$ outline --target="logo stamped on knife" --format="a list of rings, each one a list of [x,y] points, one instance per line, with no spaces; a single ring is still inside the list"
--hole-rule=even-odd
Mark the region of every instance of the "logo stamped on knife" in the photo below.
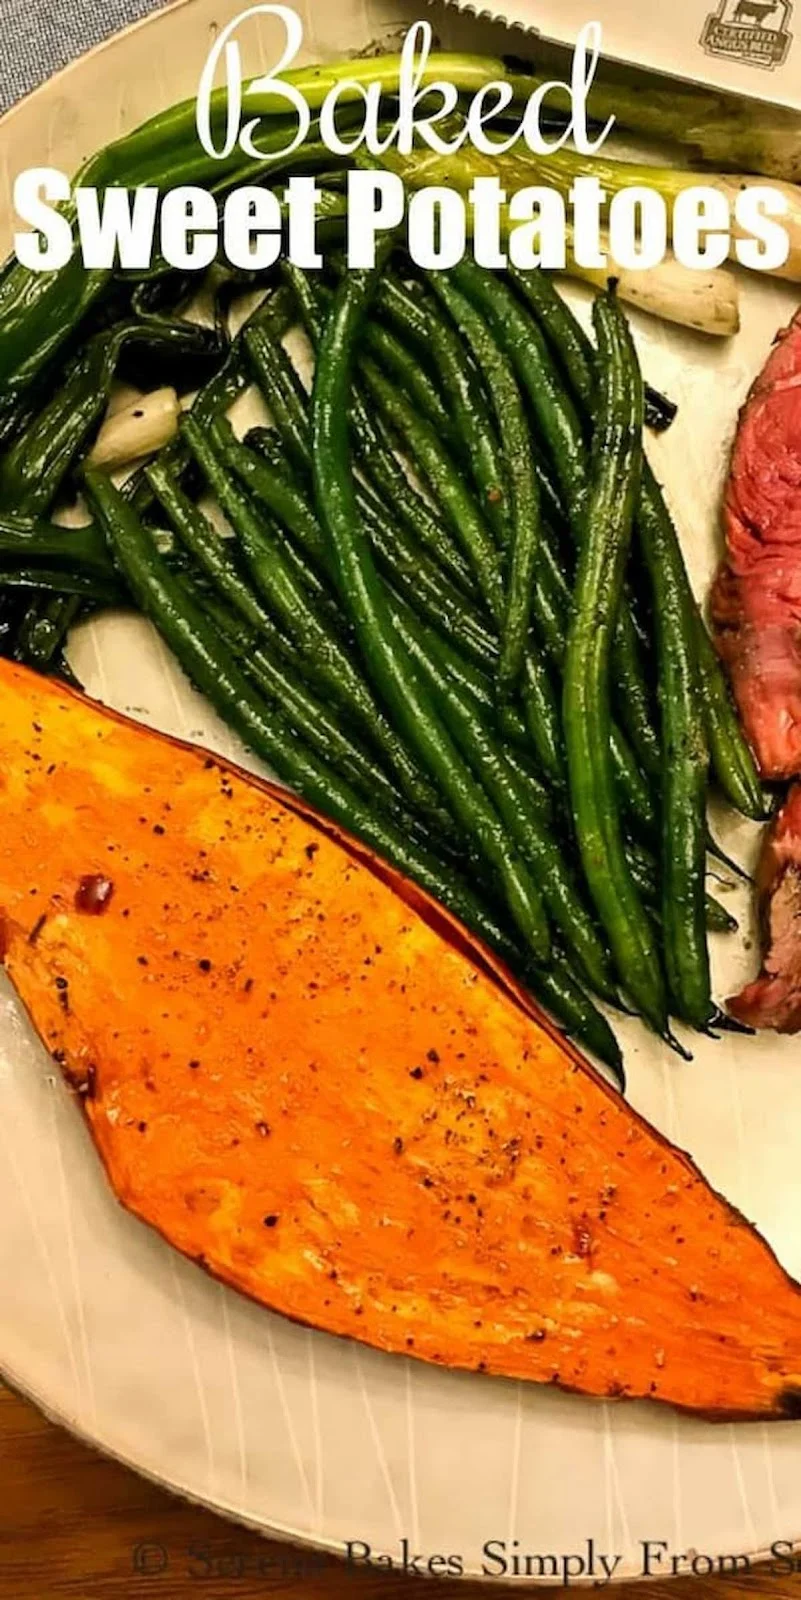
[[[717,10],[708,16],[699,42],[708,54],[737,60],[753,66],[771,70],[784,64],[792,40],[789,25],[792,9],[791,0],[719,0]]]

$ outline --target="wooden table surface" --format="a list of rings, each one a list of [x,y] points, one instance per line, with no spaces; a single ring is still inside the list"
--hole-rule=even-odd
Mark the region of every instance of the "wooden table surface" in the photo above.
[[[475,1600],[521,1592],[527,1586],[520,1582],[503,1587],[427,1579],[421,1591],[421,1578],[349,1570],[337,1560],[267,1541],[167,1494],[76,1441],[41,1417],[34,1408],[0,1384],[0,1600],[183,1600],[252,1600],[265,1594],[295,1596],[300,1600]],[[778,1576],[766,1568],[728,1579],[679,1579],[672,1583],[616,1586],[614,1600],[732,1600],[744,1595],[767,1594],[778,1600],[801,1600],[801,1578]]]

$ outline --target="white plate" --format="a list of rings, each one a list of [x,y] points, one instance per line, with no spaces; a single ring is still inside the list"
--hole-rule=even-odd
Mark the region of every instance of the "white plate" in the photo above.
[[[339,1550],[351,1539],[397,1555],[402,1537],[425,1554],[459,1554],[469,1572],[481,1572],[484,1540],[518,1541],[520,1551],[561,1554],[595,1548],[620,1557],[616,1577],[641,1573],[641,1540],[666,1540],[672,1552],[753,1553],[801,1535],[801,1424],[714,1426],[641,1405],[597,1403],[491,1379],[452,1375],[298,1328],[219,1287],[117,1207],[80,1117],[4,981],[0,1015],[0,1369],[53,1416],[143,1472],[254,1526]],[[698,1044],[693,1065],[684,1065],[631,1024],[626,1039],[632,1102],[696,1158],[711,1180],[762,1229],[789,1271],[801,1274],[801,1090],[797,1043],[771,1038]],[[237,0],[186,0],[87,57],[14,110],[0,126],[0,218],[9,235],[11,179],[20,169],[42,161],[72,171],[90,151],[179,97],[193,94],[214,28],[242,9]],[[730,344],[715,344],[644,321],[636,325],[647,375],[680,400],[679,420],[656,448],[699,589],[707,584],[717,556],[716,503],[738,405],[796,297],[789,289],[752,281],[744,293],[744,332]],[[136,620],[105,619],[74,641],[74,661],[90,692],[159,726],[235,752],[235,743],[187,686],[148,627]],[[304,14],[308,58],[329,57],[393,35],[416,14],[406,1],[333,0]],[[738,939],[718,942],[715,954],[720,992],[728,993],[753,966],[754,955]],[[461,16],[435,14],[436,26],[449,42],[481,40],[503,49],[504,37]],[[255,73],[276,58],[272,24],[251,25],[245,65]],[[753,829],[732,827],[729,841],[749,852]]]

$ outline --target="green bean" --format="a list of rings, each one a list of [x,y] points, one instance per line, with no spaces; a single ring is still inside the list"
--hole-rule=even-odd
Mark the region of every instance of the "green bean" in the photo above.
[[[394,618],[398,635],[425,680],[458,747],[492,801],[513,840],[541,884],[545,904],[569,952],[578,962],[586,979],[597,994],[614,1004],[617,994],[610,975],[607,954],[581,898],[578,886],[548,828],[542,826],[541,813],[488,727],[476,702],[459,690],[447,670],[437,665],[436,657],[421,649],[414,631],[406,628],[401,615]]]
[[[86,575],[93,574],[98,578],[113,584],[115,580],[115,573],[104,541],[98,530],[91,525],[72,528],[57,525],[26,514],[4,510],[0,515],[0,564],[39,563],[67,568],[78,566]]]
[[[426,611],[433,612],[482,659],[495,648],[479,614],[463,613],[436,564],[411,544],[403,530],[389,524],[377,499],[364,485],[357,490],[358,503],[380,562],[400,588]],[[288,460],[273,451],[257,454],[227,431],[216,434],[220,451],[228,467],[256,500],[263,504],[296,541],[316,569],[335,587],[336,577],[331,552],[306,495]]]
[[[533,586],[532,605],[539,633],[550,658],[561,673],[563,665],[572,604],[572,595],[558,563],[552,532],[546,522],[543,527],[540,545],[540,557]],[[621,726],[613,722],[610,737],[616,787],[621,803],[636,825],[650,836],[658,826],[657,810],[649,783],[640,768],[635,754]],[[617,682],[613,685],[616,707],[620,707],[621,691]],[[615,666],[619,661],[616,649],[618,635],[617,630],[613,646]]]
[[[507,286],[468,260],[453,270],[455,281],[486,317],[495,336],[512,363],[546,439],[568,509],[570,526],[579,549],[584,539],[588,460],[580,418],[555,368],[546,339],[537,324]],[[618,704],[627,732],[646,771],[655,774],[659,772],[660,748],[653,724],[650,697],[630,614],[623,607],[614,627],[615,676],[619,686]]]
[[[537,999],[561,1021],[567,1032],[578,1040],[608,1066],[621,1090],[625,1091],[626,1081],[622,1055],[608,1022],[592,1003],[577,981],[570,965],[559,950],[554,949],[550,968],[544,969],[534,966],[524,969],[525,977]],[[496,942],[494,946],[515,972],[515,961]],[[485,933],[487,944],[493,945],[492,939]]]
[[[372,413],[359,386],[355,383],[350,398],[354,442],[359,454],[363,472],[379,498],[383,498],[408,530],[466,592],[472,588],[472,575],[459,547],[451,537],[429,503],[410,483],[393,450],[392,443]],[[319,346],[326,314],[331,302],[331,292],[323,284],[313,288],[305,274],[285,262],[283,269],[287,282],[291,284],[306,331],[315,349]]]
[[[77,249],[63,268],[55,272],[33,273],[16,263],[0,290],[0,382],[4,393],[19,398],[45,372],[64,343],[80,326],[86,314],[108,285],[112,273],[106,269],[87,270]]]
[[[105,389],[101,373],[103,363],[101,345],[94,344],[80,355],[61,376],[55,392],[51,394],[41,412],[35,415],[0,462],[0,492],[6,505],[13,505],[19,512],[43,512],[51,503],[72,462],[98,423],[106,404]]]
[[[593,448],[585,538],[580,555],[575,594],[575,611],[569,632],[564,683],[564,712],[571,800],[577,839],[587,881],[614,956],[621,981],[655,1031],[664,1035],[667,1025],[664,985],[652,926],[637,893],[626,858],[624,841],[616,800],[610,751],[610,653],[638,490],[641,464],[642,383],[627,323],[610,297],[598,296],[592,311],[600,355],[598,409]]]
[[[558,833],[553,793],[543,782],[528,757],[526,752],[504,742],[503,750],[506,762],[525,792],[526,804],[532,808],[540,825],[556,837]],[[438,656],[435,648],[430,654],[430,659],[438,664]],[[452,675],[447,665],[443,663],[443,668],[450,679]]]
[[[507,270],[511,280],[537,315],[556,352],[574,395],[590,409],[594,393],[594,350],[591,341],[555,286],[550,274],[539,269],[523,271],[510,264]],[[677,405],[650,384],[644,383],[644,424],[655,432],[665,431],[676,417]]]
[[[443,791],[460,827],[475,840],[487,862],[497,872],[505,902],[529,949],[541,960],[547,960],[550,944],[547,921],[538,889],[516,849],[512,847],[498,815],[464,763],[452,739],[432,705],[419,676],[392,623],[385,594],[358,513],[348,435],[349,398],[355,362],[355,345],[376,286],[378,267],[369,273],[352,269],[339,285],[319,350],[313,390],[312,425],[315,492],[319,515],[335,552],[340,578],[340,589],[351,616],[362,653],[372,677],[397,724]]]
[[[18,631],[13,651],[14,658],[39,671],[46,671],[64,642],[71,626],[77,619],[84,601],[80,595],[63,596],[42,594],[31,602]]]
[[[656,724],[654,698],[650,691],[643,665],[642,656],[631,613],[625,601],[625,580],[621,596],[621,607],[616,620],[612,646],[614,669],[615,704],[619,717],[634,748],[637,758],[648,777],[656,778],[662,769],[662,750]]]
[[[353,441],[363,476],[378,498],[383,500],[420,546],[437,561],[465,594],[472,595],[475,589],[472,572],[460,545],[449,530],[439,511],[410,480],[397,458],[394,439],[380,411],[373,414],[362,387],[356,383],[351,396],[351,421]]]
[[[391,386],[373,360],[362,360],[361,369],[372,397],[390,419],[439,498],[450,520],[452,530],[461,541],[475,574],[479,590],[496,621],[502,616],[504,603],[502,571],[493,538],[457,468],[442,446],[433,429],[416,412],[404,395]]]
[[[252,452],[247,445],[237,440],[229,426],[215,429],[214,441],[225,464],[254,499],[264,506],[280,524],[291,532],[317,572],[330,584],[336,584],[336,572],[332,555],[299,481],[293,472],[288,458],[284,458],[284,470],[279,470]]]
[[[539,269],[523,271],[510,264],[507,270],[513,285],[521,294],[536,317],[558,358],[573,395],[585,414],[592,414],[595,400],[595,351],[591,341],[555,286],[549,274]]]
[[[626,854],[635,884],[644,902],[653,913],[658,915],[660,906],[659,867],[656,857],[645,847],[638,842],[628,840],[626,848]],[[708,931],[730,933],[738,930],[737,919],[716,899],[707,893],[705,897],[705,918]]]
[[[280,269],[284,284],[293,297],[304,329],[315,351],[322,335],[327,308],[323,301],[322,286],[312,282],[310,275],[297,266],[291,260],[282,259]]]
[[[421,615],[439,624],[448,637],[453,637],[474,661],[482,662],[494,656],[497,646],[482,616],[452,587],[449,577],[429,554],[416,545],[402,526],[392,521],[383,503],[368,484],[360,483],[357,488],[357,503],[379,564],[396,589]],[[232,434],[221,447],[230,468],[255,499],[262,502],[286,529],[295,536],[308,555],[332,577],[329,548],[310,505],[305,490],[286,457],[274,429],[252,428],[242,443],[234,442]]]
[[[265,323],[278,339],[282,338],[293,320],[292,296],[288,288],[281,284],[257,307],[232,343],[225,361],[220,369],[198,393],[192,405],[193,418],[202,426],[209,424],[215,416],[225,413],[249,385],[251,378],[244,351],[244,332],[247,325]],[[155,459],[169,470],[182,474],[192,457],[182,436],[178,435],[164,446]],[[138,512],[143,515],[152,503],[152,491],[143,474],[136,474],[125,487],[126,498],[131,498]]]
[[[464,293],[457,287],[452,274],[433,270],[426,273],[428,281],[448,310],[464,339],[486,386],[499,425],[505,409],[510,382],[518,388],[513,368],[484,319]],[[529,449],[531,453],[543,510],[552,523],[559,525],[566,519],[562,500],[553,480],[553,469],[529,430]]]
[[[475,699],[477,706],[492,715],[494,700],[491,678],[467,661],[432,628],[420,623],[408,607],[390,597],[390,611],[395,625],[413,637],[416,647],[446,671],[455,684]],[[547,790],[532,771],[525,754],[529,742],[525,724],[517,711],[510,707],[501,713],[500,724],[507,744],[504,752],[506,761],[521,782],[526,785],[528,805],[536,807],[536,814],[545,828],[553,826],[553,807]],[[549,1003],[542,991],[542,972],[537,976],[537,989],[545,1003]],[[591,1049],[597,1049],[584,1031],[581,1036]],[[565,1013],[557,1009],[557,1013],[564,1019]],[[649,804],[646,790],[645,801]]]
[[[357,503],[380,566],[397,590],[421,615],[436,625],[477,663],[496,659],[498,645],[483,614],[453,585],[451,575],[396,522],[369,482],[357,485]],[[330,551],[318,524],[311,526],[312,511],[304,490],[271,430],[251,430],[241,445],[229,439],[225,447],[226,460],[242,484],[271,511],[284,526],[294,533],[312,558],[330,573]]]
[[[376,322],[371,322],[365,330],[365,347],[388,375],[401,385],[411,400],[431,425],[452,445],[456,444],[458,435],[435,385],[410,351],[389,330]]]
[[[491,329],[479,310],[454,284],[452,274],[430,273],[430,281],[467,341],[484,376],[499,420],[511,411],[519,392],[512,363],[498,344]],[[555,549],[555,535],[547,519],[542,521],[539,555],[532,592],[532,606],[539,634],[552,660],[561,672],[572,603],[571,593],[563,575]],[[627,812],[639,827],[650,833],[657,827],[656,811],[646,783],[623,733],[613,724],[611,740],[616,786]]]
[[[457,327],[473,358],[486,386],[501,435],[501,441],[508,457],[515,446],[515,436],[509,432],[504,443],[507,412],[515,413],[520,404],[520,390],[512,363],[500,346],[483,315],[455,282],[452,273],[432,270],[427,273],[427,280]],[[561,504],[551,483],[550,470],[543,468],[536,441],[526,425],[527,449],[532,458],[541,498],[549,513],[559,520],[564,516]]]
[[[244,335],[245,350],[256,380],[269,407],[288,454],[298,470],[307,474],[310,469],[306,396],[292,363],[280,341],[265,327],[253,326],[246,329]]]
[[[316,519],[304,499],[302,492],[287,481],[286,476],[271,470],[229,436],[224,449],[224,460],[240,475],[243,482],[265,501],[271,509],[299,539],[305,550],[324,567],[328,565],[328,547]],[[398,536],[384,544],[379,530],[376,536],[396,576],[398,572]],[[440,619],[447,608],[446,593],[433,578],[433,600],[438,606]],[[357,491],[357,505],[365,514],[365,526],[371,526],[372,510],[369,497]],[[420,562],[413,552],[409,552],[412,582],[420,577]],[[492,640],[487,636],[484,649],[492,648]],[[394,611],[395,626],[400,626]]]
[[[591,342],[547,274],[540,271],[524,272],[510,266],[508,274],[537,317],[554,355],[559,360],[582,415],[591,423],[593,417],[595,388],[595,352]],[[662,755],[653,717],[653,710],[642,667],[638,639],[628,603],[618,617],[614,642],[614,673],[624,719],[639,758],[648,773],[656,777],[661,771]]]
[[[428,424],[416,414],[403,395],[393,390],[372,360],[362,359],[361,369],[370,390],[393,420],[435,489],[450,519],[452,530],[461,540],[474,569],[479,590],[496,624],[501,626],[504,614],[504,589],[500,559],[492,537],[457,469]],[[558,783],[564,776],[562,743],[556,699],[546,668],[537,653],[528,648],[524,660],[523,699],[531,736],[546,772]]]
[[[271,611],[295,641],[305,659],[313,661],[315,673],[333,699],[345,709],[389,763],[408,799],[430,816],[435,825],[447,830],[449,823],[431,784],[421,773],[405,745],[382,714],[373,695],[340,640],[320,618],[298,576],[266,522],[233,484],[214,446],[189,416],[184,421],[186,440],[236,534],[253,581]]]
[[[398,815],[410,823],[397,792],[384,770],[364,747],[342,729],[339,722],[270,645],[261,630],[256,634],[243,631],[237,618],[221,604],[205,600],[205,605],[219,631],[261,692],[280,709],[292,728],[333,765],[345,781],[365,798],[372,801],[389,815]]]
[[[617,796],[630,822],[647,839],[654,839],[658,828],[658,818],[649,789],[623,736],[613,725],[610,737],[610,757]],[[470,692],[481,705],[491,711],[493,704],[492,679],[476,663],[469,660],[433,628],[425,626],[408,610],[403,618],[407,627],[416,627],[422,646],[444,666],[457,684]],[[507,757],[519,759],[530,747],[526,725],[516,707],[496,708],[499,728],[508,744]]]
[[[558,697],[545,662],[532,647],[525,654],[523,679],[521,685],[521,702],[530,737],[530,742],[548,779],[560,788],[566,785],[564,744],[560,718]]]
[[[415,631],[418,647],[445,669],[460,689],[469,694],[486,713],[492,713],[494,702],[492,679],[476,665],[468,660],[432,628],[423,625],[408,607],[401,611],[404,628]],[[631,822],[649,839],[655,838],[658,824],[650,794],[623,737],[613,727],[610,743],[610,754],[617,795]],[[505,741],[506,758],[518,772],[527,771],[529,785],[535,780],[542,795],[549,792],[536,776],[532,775],[525,758],[530,745],[525,724],[516,707],[504,708],[499,714],[495,706],[499,729]],[[391,602],[392,616],[396,618],[399,602]]]
[[[497,673],[498,693],[502,702],[507,701],[522,671],[534,598],[533,592],[541,529],[539,489],[531,450],[530,433],[519,389],[511,366],[498,349],[496,361],[487,360],[489,381],[507,469],[510,477],[512,538],[508,566],[505,612],[501,629],[500,653]],[[459,328],[470,325],[474,346],[486,354],[486,344],[477,325],[478,316],[444,273],[430,273],[431,283]]]
[[[709,756],[705,738],[695,637],[686,626],[684,568],[662,497],[640,497],[638,524],[639,535],[653,590],[662,715],[662,834],[661,867],[663,945],[668,986],[676,1012],[685,1022],[704,1028],[714,1015],[705,919],[706,801]]]
[[[479,612],[450,586],[449,579],[423,550],[419,550],[392,518],[368,485],[357,487],[357,503],[377,561],[401,597],[418,617],[435,628],[442,651],[451,642],[463,671],[471,666],[491,670],[497,660],[497,641]],[[312,513],[283,456],[270,449],[266,459],[259,459],[245,446],[228,444],[225,448],[225,458],[242,483],[295,535],[313,559],[320,563],[328,548],[319,527],[311,524]],[[522,744],[531,744],[531,738],[518,710],[506,706],[497,712],[500,728]],[[262,440],[262,451],[267,451],[267,440]]]
[[[90,572],[66,568],[52,568],[36,565],[7,568],[0,565],[0,590],[9,588],[43,591],[63,597],[76,596],[92,602],[98,607],[106,608],[123,605],[126,598],[114,574],[110,580],[104,580]],[[37,605],[45,604],[45,597],[42,593],[37,595]]]
[[[492,683],[487,674],[464,660],[457,652],[449,649],[433,631],[422,627],[407,609],[399,613],[396,607],[392,614],[400,630],[413,631],[416,650],[424,652],[447,672],[462,691],[471,696],[486,715],[493,707]],[[528,785],[529,803],[536,802],[538,815],[543,825],[553,827],[554,809],[547,790],[527,765],[524,752],[526,744],[525,727],[519,720],[517,726],[503,729],[506,739],[515,741],[505,745],[505,757],[520,779]],[[656,859],[640,841],[626,841],[626,855],[637,888],[649,904],[659,897]],[[705,908],[707,926],[713,931],[734,931],[737,926],[735,919],[713,898],[707,894]],[[657,824],[644,789],[648,811],[646,816],[648,834],[653,834]],[[619,773],[616,773],[616,786],[620,795]]]
[[[621,729],[612,723],[610,731],[609,751],[616,792],[627,817],[636,830],[651,840],[659,829],[659,808],[653,792],[639,766],[633,751]]]
[[[481,614],[453,588],[447,575],[427,553],[416,546],[403,528],[391,521],[381,501],[367,485],[358,486],[357,503],[381,569],[407,601],[441,629],[476,661],[482,662],[497,655],[497,643]],[[330,548],[297,480],[293,481],[287,461],[271,454],[269,460],[230,437],[222,447],[226,462],[245,488],[271,512],[297,539],[315,565],[333,579]]]
[[[428,464],[437,475],[437,481],[443,493],[448,496],[452,520],[457,531],[468,532],[480,543],[484,557],[483,575],[496,605],[496,621],[501,618],[503,611],[503,586],[499,560],[488,531],[483,527],[478,511],[431,429],[416,417],[413,409],[403,396],[394,391],[373,361],[362,361],[362,370],[383,404],[384,411],[398,424],[404,424],[414,441],[416,449],[427,451]],[[529,649],[524,662],[523,700],[531,738],[546,772],[557,782],[563,781],[564,771],[561,735],[556,697],[545,666],[537,654]],[[452,631],[457,612],[452,606],[446,615]],[[363,429],[371,426],[366,415],[360,415]],[[457,640],[464,647],[469,642],[463,632]]]
[[[457,287],[482,311],[500,346],[511,361],[522,389],[529,399],[546,443],[569,514],[574,521],[582,519],[587,490],[588,465],[582,427],[577,413],[556,372],[545,340],[537,324],[526,313],[507,286],[466,258],[451,271]]]
[[[391,420],[380,405],[375,411],[370,406],[358,382],[351,393],[351,416],[354,438],[366,477],[378,497],[383,496],[406,527],[462,588],[468,591],[473,587],[470,571],[458,546],[450,536],[430,504],[410,482],[396,457],[390,428]],[[307,331],[315,348],[319,345],[326,312],[330,309],[332,291],[323,284],[312,290],[307,278],[295,271],[291,281],[296,284],[299,304]],[[442,414],[431,415],[431,398],[421,409],[442,432]],[[365,340],[369,349],[374,323],[365,329]],[[390,369],[395,375],[401,370],[397,356]],[[447,436],[452,437],[453,429],[448,425]]]
[[[539,548],[539,558],[535,569],[532,587],[532,609],[538,634],[549,657],[560,670],[562,665],[572,604],[572,588],[563,570],[562,559],[554,533],[547,521],[542,521]]]
[[[220,594],[232,605],[247,622],[262,632],[271,633],[275,625],[243,576],[226,545],[231,542],[223,539],[200,510],[182,490],[178,476],[169,469],[163,461],[156,461],[146,471],[147,480],[176,533]]]
[[[666,531],[669,521],[672,558],[681,562],[685,604],[682,627],[694,634],[706,734],[714,773],[726,797],[735,808],[755,820],[764,820],[765,803],[753,757],[737,718],[724,673],[693,596],[679,540],[652,469],[646,461],[643,469],[638,516],[663,519]],[[593,392],[595,352],[570,310],[543,273],[522,274],[513,272],[513,279],[558,342],[575,395],[589,406]]]
[[[764,821],[770,813],[752,752],[740,723],[724,671],[692,591],[675,529],[670,518],[674,542],[684,572],[685,624],[694,636],[701,685],[706,735],[715,777],[723,793],[736,810],[755,821]],[[641,513],[660,506],[669,518],[661,491],[650,469],[645,474]]]
[[[537,474],[533,440],[523,412],[523,433],[520,421],[521,397],[514,369],[481,313],[456,286],[450,274],[431,270],[428,279],[470,349],[487,386],[507,456],[513,463],[530,456],[541,488],[543,479]],[[532,586],[532,606],[540,635],[553,660],[561,664],[572,595],[555,552],[556,537],[547,518],[540,518],[541,537],[538,544],[539,559],[535,567]]]
[[[482,511],[502,548],[508,543],[511,530],[510,486],[507,480],[507,468],[510,464],[504,460],[480,377],[468,352],[448,321],[441,318],[428,302],[419,302],[399,280],[388,274],[382,281],[377,298],[377,308],[385,312],[406,338],[411,338],[427,353],[437,371],[440,386],[453,412],[455,440],[440,429],[440,436],[462,454],[473,479]],[[435,420],[424,413],[430,423]]]
[[[517,706],[497,707],[492,680],[475,661],[470,659],[450,640],[444,637],[436,626],[421,620],[411,607],[390,597],[390,607],[394,619],[397,609],[401,606],[405,626],[414,630],[421,647],[449,672],[450,676],[458,686],[469,691],[478,702],[495,714],[499,730],[506,741],[514,746],[518,753],[530,751],[531,743],[526,723]]]
[[[459,591],[433,558],[417,546],[405,529],[393,521],[386,508],[367,484],[357,488],[357,502],[363,522],[382,573],[419,616],[431,624],[475,663],[483,664],[497,660],[498,640],[484,613]]]

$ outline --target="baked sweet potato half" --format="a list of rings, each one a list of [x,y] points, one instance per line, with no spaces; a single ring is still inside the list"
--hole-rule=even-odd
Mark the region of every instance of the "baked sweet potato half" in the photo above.
[[[801,1295],[759,1236],[706,1183],[691,1161],[645,1124],[556,1033],[488,954],[425,897],[290,796],[202,752],[144,730],[55,683],[0,663],[0,909],[3,962],[40,1035],[76,1090],[118,1199],[211,1273],[275,1310],[315,1327],[433,1362],[564,1386],[591,1395],[648,1396],[715,1417],[797,1417],[801,1395]]]

